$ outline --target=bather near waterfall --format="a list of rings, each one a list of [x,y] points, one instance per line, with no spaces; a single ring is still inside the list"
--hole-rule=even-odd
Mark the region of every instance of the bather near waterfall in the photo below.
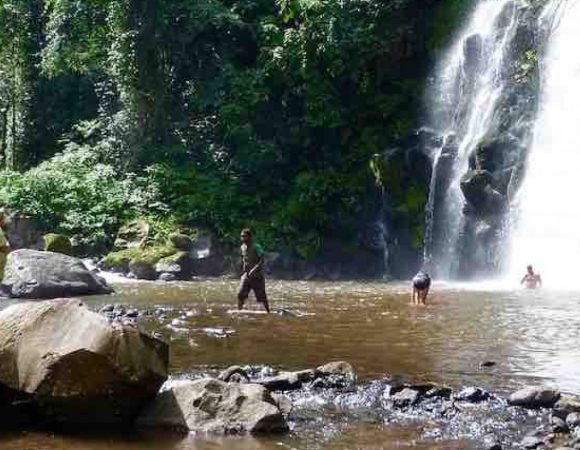
[[[411,304],[421,304],[425,305],[427,296],[428,295],[431,283],[431,278],[429,274],[421,270],[413,277],[412,282],[412,293]]]
[[[541,277],[539,273],[535,273],[532,265],[528,265],[526,273],[520,282],[520,284],[523,284],[526,289],[534,289],[538,288],[542,286],[542,281]]]

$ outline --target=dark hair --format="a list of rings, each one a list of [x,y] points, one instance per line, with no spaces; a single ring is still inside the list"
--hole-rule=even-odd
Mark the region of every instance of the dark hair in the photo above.
[[[253,234],[250,228],[244,228],[241,232],[241,234],[249,234],[251,237]]]

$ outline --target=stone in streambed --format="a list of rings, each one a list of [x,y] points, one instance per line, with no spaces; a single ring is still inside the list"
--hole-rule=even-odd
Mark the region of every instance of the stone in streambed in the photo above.
[[[231,366],[225,370],[220,373],[217,378],[218,380],[226,382],[245,383],[249,383],[249,377],[246,371],[242,367],[238,366]]]
[[[565,420],[567,425],[570,429],[573,429],[580,426],[580,414],[575,412],[574,412],[567,415]]]
[[[137,426],[148,428],[152,427],[173,429],[205,433],[229,434],[236,433],[271,433],[288,431],[288,426],[283,415],[269,391],[261,385],[229,383],[213,379],[204,379],[176,383],[161,391],[155,400],[137,420]]]
[[[305,384],[313,380],[316,373],[312,370],[302,370],[304,371],[288,372],[281,372],[277,375],[258,380],[255,382],[270,390],[275,391],[284,391],[300,389]]]
[[[414,389],[404,388],[402,391],[398,392],[393,395],[389,399],[394,407],[399,408],[403,408],[414,405],[419,402],[420,398],[420,393]]]
[[[569,428],[565,420],[564,420],[557,416],[553,415],[550,420],[551,426],[552,431],[556,433],[565,433],[569,432]]]
[[[559,399],[554,406],[553,414],[561,418],[566,420],[567,416],[572,413],[580,413],[580,399],[566,395],[562,395]]]
[[[315,376],[317,380],[322,380],[321,385],[326,388],[337,388],[352,387],[356,382],[356,373],[353,367],[350,363],[343,361],[334,361],[315,368]]]
[[[131,328],[109,323],[105,317],[90,311],[79,299],[60,299],[50,301],[21,303],[7,308],[0,312],[0,391],[4,393],[4,401],[26,397],[33,401],[42,417],[50,422],[57,422],[66,425],[79,424],[86,426],[109,424],[114,425],[130,422],[155,395],[167,376],[168,364],[168,346],[163,342]]]
[[[464,401],[474,403],[482,402],[491,398],[491,394],[486,391],[476,387],[469,387],[464,389],[455,395],[455,399],[459,401]]]
[[[510,395],[508,399],[508,404],[512,406],[518,406],[529,409],[550,408],[554,406],[560,397],[560,392],[553,390],[540,388],[528,387],[515,392]]]
[[[10,253],[7,258],[4,278],[2,284],[3,288],[7,295],[14,298],[41,299],[87,295],[107,294],[113,291],[102,278],[89,271],[81,260],[64,254],[22,249]]]
[[[497,437],[493,435],[486,435],[483,439],[484,449],[487,450],[502,450],[502,446],[501,443]]]
[[[520,442],[520,446],[526,449],[534,449],[544,445],[544,441],[539,437],[535,436],[527,436]]]

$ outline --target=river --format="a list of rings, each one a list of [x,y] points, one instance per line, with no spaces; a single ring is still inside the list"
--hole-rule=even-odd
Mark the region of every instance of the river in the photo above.
[[[352,363],[363,383],[382,378],[387,374],[405,374],[414,379],[441,382],[457,388],[476,385],[501,395],[525,384],[555,386],[564,392],[580,393],[580,378],[575,370],[580,364],[580,316],[577,312],[580,292],[507,290],[491,285],[448,285],[435,283],[426,307],[409,305],[409,289],[407,284],[371,282],[302,282],[270,281],[268,286],[274,309],[287,312],[270,315],[232,315],[237,282],[229,280],[203,280],[194,282],[170,284],[141,282],[116,284],[117,293],[112,296],[87,298],[86,302],[96,310],[108,303],[121,303],[144,314],[140,320],[143,326],[162,334],[171,342],[171,373],[173,378],[192,377],[214,372],[233,364],[263,365],[293,369],[313,367],[332,360],[345,360]],[[452,442],[426,438],[426,424],[414,421],[404,424],[387,424],[364,418],[356,421],[339,417],[323,424],[297,425],[289,435],[264,438],[244,437],[220,438],[131,433],[122,435],[100,433],[96,436],[67,436],[28,432],[0,436],[0,449],[94,450],[165,449],[281,449],[285,448],[342,449],[418,448],[425,449],[475,448],[469,440],[459,439]],[[486,361],[496,362],[492,367],[480,367]],[[249,308],[258,308],[252,299]]]

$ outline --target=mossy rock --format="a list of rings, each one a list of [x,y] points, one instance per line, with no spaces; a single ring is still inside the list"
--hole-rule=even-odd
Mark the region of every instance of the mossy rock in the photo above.
[[[189,279],[193,274],[193,260],[188,252],[180,251],[172,255],[160,259],[156,265],[156,271],[160,276],[165,273],[169,273],[175,276],[176,279]]]
[[[118,232],[114,244],[115,248],[121,249],[144,248],[147,243],[151,230],[151,225],[142,219],[137,219],[126,224],[121,227]]]
[[[167,246],[156,246],[142,249],[137,247],[130,248],[110,253],[100,262],[99,266],[105,270],[111,270],[116,272],[127,273],[131,270],[130,264],[134,263],[138,265],[142,263],[143,265],[154,266],[161,259],[173,255],[178,251],[175,248]]]
[[[174,264],[179,264],[191,259],[191,258],[188,252],[184,251],[177,251],[177,252],[171,255],[162,258],[157,262],[161,263]]]
[[[187,252],[192,250],[194,246],[194,240],[187,235],[179,233],[173,233],[169,235],[169,240],[174,247],[179,250]]]
[[[44,250],[50,252],[59,253],[71,256],[74,254],[72,244],[69,238],[63,235],[50,233],[43,236],[44,242]]]

